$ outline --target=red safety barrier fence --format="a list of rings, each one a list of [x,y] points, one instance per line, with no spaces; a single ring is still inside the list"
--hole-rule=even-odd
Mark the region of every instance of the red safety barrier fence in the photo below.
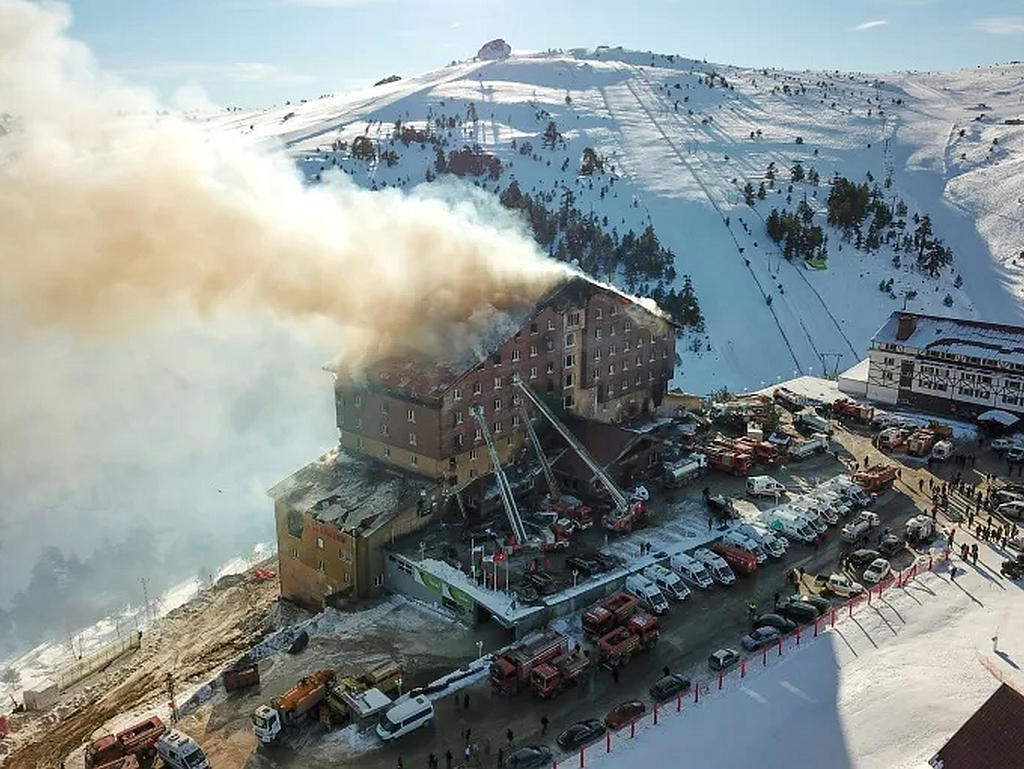
[[[843,607],[847,608],[846,616],[851,617],[859,604],[864,603],[871,605],[872,596],[880,598],[886,590],[894,587],[905,588],[910,581],[917,577],[919,570],[916,562],[912,566],[895,573],[889,578],[872,587],[859,596],[850,597],[844,604],[840,604],[831,609],[828,614],[819,616],[811,623],[801,626],[776,641],[777,657],[782,657],[784,646],[791,641],[794,648],[800,647],[803,632],[812,627],[816,639],[826,627],[833,627],[841,620]],[[657,727],[664,719],[663,709],[656,704],[651,711],[629,722],[628,738],[625,734],[625,726],[618,730],[606,732],[604,736],[604,754],[613,752],[613,742],[617,739],[635,739],[639,729]],[[719,671],[717,675],[717,691],[724,691],[731,677],[738,671],[738,679],[747,678],[747,670],[751,656],[741,658],[738,668]],[[692,684],[694,705],[699,705],[702,699],[710,693],[711,681],[697,681]],[[578,757],[580,769],[585,769],[587,750],[600,752],[600,740],[580,747]],[[680,714],[684,709],[684,694],[677,694],[675,712]],[[940,556],[929,555],[927,563],[930,571],[938,561],[947,560]],[[762,646],[762,667],[768,667],[768,646]],[[558,761],[552,764],[553,769],[558,769]]]

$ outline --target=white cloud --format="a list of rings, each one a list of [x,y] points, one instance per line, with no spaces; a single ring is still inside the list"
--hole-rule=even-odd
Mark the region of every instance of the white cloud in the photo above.
[[[855,26],[852,30],[858,31],[862,31],[887,25],[889,20],[881,19],[879,20],[871,20]]]
[[[1002,17],[990,17],[977,19],[972,23],[972,28],[989,34],[1004,35],[1015,35],[1024,34],[1024,16],[1006,16]]]
[[[288,72],[272,64],[265,62],[212,62],[183,60],[185,61],[163,61],[139,66],[119,69],[120,74],[127,76],[160,79],[199,77],[220,77],[237,82],[256,82],[301,83],[308,82],[312,79],[308,76]]]

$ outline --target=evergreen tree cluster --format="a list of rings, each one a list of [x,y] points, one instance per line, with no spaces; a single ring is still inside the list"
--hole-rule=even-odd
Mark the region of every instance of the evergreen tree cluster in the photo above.
[[[805,201],[801,201],[793,213],[786,210],[779,211],[773,208],[766,221],[766,232],[774,242],[783,244],[783,256],[790,261],[797,256],[806,259],[818,258],[827,259],[826,240],[822,227],[813,224],[813,211]]]
[[[661,308],[668,312],[677,323],[685,327],[691,328],[699,333],[703,333],[705,329],[705,322],[694,291],[690,275],[683,275],[683,287],[678,292],[674,289],[664,290],[662,283],[655,287],[651,294]]]

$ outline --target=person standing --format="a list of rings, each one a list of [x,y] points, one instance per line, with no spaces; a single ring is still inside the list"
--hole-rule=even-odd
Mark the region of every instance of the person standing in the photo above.
[[[514,734],[511,728],[509,728],[506,733],[507,740],[510,747],[513,743],[514,739]]]
[[[449,747],[445,753],[446,769],[452,769],[453,759],[453,755]]]
[[[469,710],[469,695],[465,694],[463,698],[463,706],[464,710]]]
[[[972,561],[975,566],[977,565],[978,557],[978,547],[977,543],[973,543],[971,547],[971,555]]]
[[[436,756],[431,752],[428,757],[428,769],[437,769],[438,760]]]
[[[501,747],[499,747],[497,753],[497,767],[501,768],[503,764],[504,753],[504,749]]]
[[[397,769],[403,769],[403,760],[401,756],[402,755],[399,755],[396,763]]]
[[[542,715],[540,720],[541,726],[541,734],[542,736],[546,735],[547,730],[549,725],[549,720],[546,715]]]

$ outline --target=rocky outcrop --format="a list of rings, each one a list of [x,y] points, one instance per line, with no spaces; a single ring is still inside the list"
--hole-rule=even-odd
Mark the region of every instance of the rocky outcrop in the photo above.
[[[500,60],[508,58],[511,54],[511,48],[504,40],[499,38],[491,41],[482,46],[478,52],[477,58],[483,60]]]

